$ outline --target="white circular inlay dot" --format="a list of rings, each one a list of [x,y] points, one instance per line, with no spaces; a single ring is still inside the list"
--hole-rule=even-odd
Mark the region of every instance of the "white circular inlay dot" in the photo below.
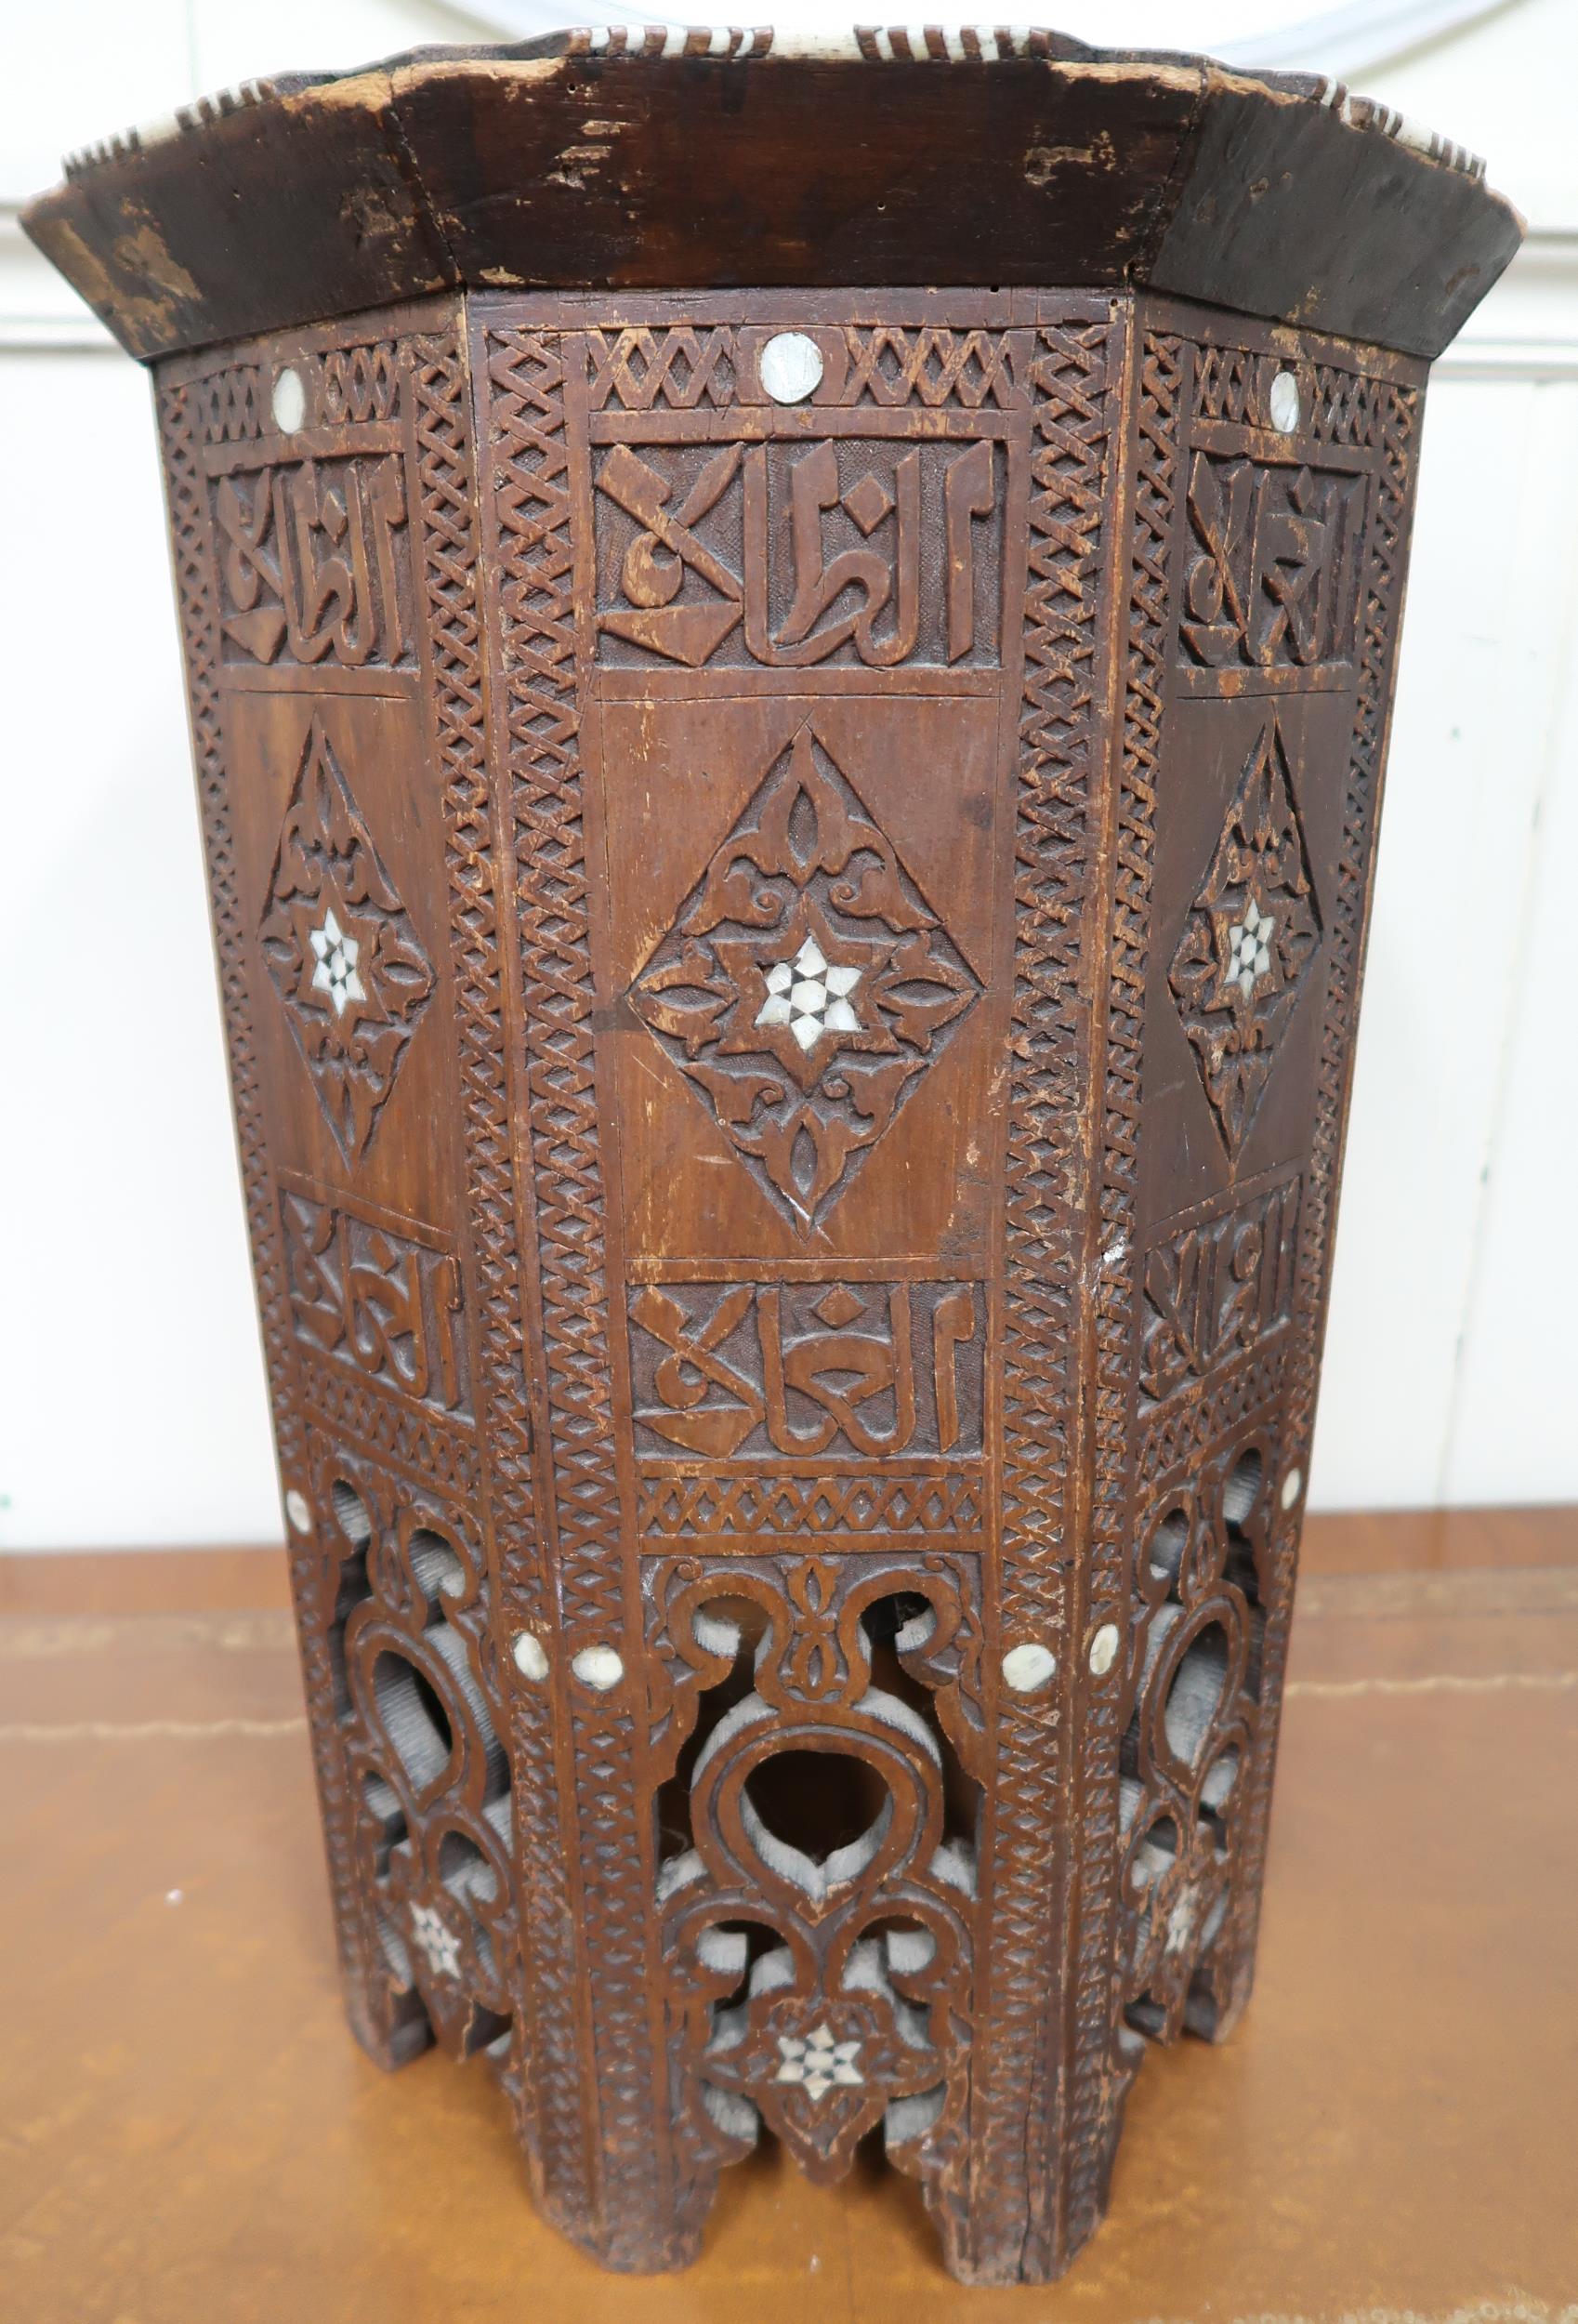
[[[1272,380],[1269,392],[1269,413],[1273,426],[1282,433],[1293,433],[1298,427],[1300,416],[1300,396],[1297,379],[1293,372],[1284,370],[1277,374]]]
[[[1045,1646],[1037,1643],[1024,1643],[1011,1649],[1004,1656],[1002,1669],[1005,1682],[1014,1692],[1032,1693],[1045,1684],[1053,1676],[1057,1669],[1056,1657]]]
[[[762,350],[758,371],[764,391],[774,401],[786,404],[801,402],[812,394],[823,376],[823,357],[815,341],[801,332],[785,332],[775,335]]]
[[[309,1533],[313,1528],[313,1519],[311,1508],[305,1496],[297,1489],[293,1487],[286,1492],[284,1502],[286,1514],[292,1528],[302,1533]]]
[[[1281,1505],[1284,1511],[1291,1511],[1298,1501],[1303,1488],[1303,1481],[1301,1470],[1295,1467],[1289,1471],[1283,1480],[1281,1489]]]
[[[1111,1670],[1117,1658],[1120,1644],[1120,1632],[1116,1623],[1109,1621],[1099,1625],[1091,1639],[1088,1651],[1089,1669],[1095,1676],[1103,1676]]]
[[[285,367],[276,376],[271,396],[271,412],[276,426],[283,433],[291,434],[300,429],[305,418],[306,407],[305,387],[300,374],[293,367]]]
[[[547,1675],[548,1664],[546,1652],[537,1635],[523,1630],[515,1636],[511,1648],[512,1658],[521,1674],[532,1681],[541,1681]]]
[[[572,1672],[584,1684],[598,1692],[610,1691],[620,1684],[625,1674],[622,1657],[613,1648],[602,1644],[583,1649],[574,1656],[572,1664]]]

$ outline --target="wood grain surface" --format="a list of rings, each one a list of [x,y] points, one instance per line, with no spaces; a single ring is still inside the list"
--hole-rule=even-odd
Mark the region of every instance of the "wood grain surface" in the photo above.
[[[22,2324],[417,2324],[518,2317],[664,2324],[985,2319],[1397,2318],[1558,2324],[1578,2293],[1572,2158],[1578,2147],[1578,1829],[1570,1808],[1578,1735],[1578,1512],[1312,1520],[1295,1631],[1256,2000],[1225,2047],[1184,2041],[1136,2083],[1108,2222],[1061,2286],[969,2291],[942,2276],[915,2188],[865,2158],[838,2187],[815,2189],[772,2151],[725,2175],[697,2266],[664,2280],[611,2278],[551,2231],[524,2199],[521,2164],[488,2075],[430,2054],[387,2079],[357,2052],[341,2016],[299,1683],[278,1552],[0,1560],[0,1821],[9,1869],[7,2007],[0,2026],[0,2308]]]

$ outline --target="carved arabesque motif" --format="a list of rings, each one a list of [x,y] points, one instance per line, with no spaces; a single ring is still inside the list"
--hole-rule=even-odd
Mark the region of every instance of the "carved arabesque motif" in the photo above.
[[[1322,934],[1306,843],[1279,723],[1274,716],[1260,733],[1246,761],[1204,879],[1188,914],[1168,977],[1228,1153],[1236,1155],[1248,1134],[1275,1061],[1276,1050],[1311,970]]]
[[[607,1203],[594,1082],[593,975],[574,622],[574,574],[563,342],[555,331],[482,326],[478,343],[485,367],[488,458],[482,498],[491,522],[493,610],[506,681],[499,712],[513,877],[530,1167],[535,1208],[546,1397],[544,1463],[551,1499],[559,1649],[567,1658],[622,1635],[627,1619],[608,1305]],[[660,2104],[650,2008],[654,1937],[642,1887],[651,1871],[651,1842],[638,1804],[643,1736],[635,1690],[627,1684],[603,1696],[577,1686],[559,1749],[571,1750],[580,1841],[577,1972],[591,2003],[593,2080],[572,2065],[551,2103],[585,2113],[562,2126],[561,2160],[570,2165],[595,2123],[594,2170],[566,2172],[572,2220],[611,2265],[647,2263],[671,2238],[667,2110]],[[596,2185],[598,2216],[587,2218],[582,2187]],[[569,2024],[552,2033],[569,2047]]]
[[[347,1163],[360,1160],[392,1089],[406,1049],[435,989],[433,966],[379,855],[319,717],[315,714],[306,738],[279,842],[259,935],[260,949],[326,1119]]]
[[[484,2048],[500,2066],[507,2059],[513,1994],[518,1987],[509,1776],[489,1704],[497,1688],[491,1664],[487,1576],[480,1544],[456,1509],[378,1472],[371,1462],[338,1446],[314,1446],[315,1499],[339,1562],[336,1616],[331,1644],[341,1693],[341,1720],[364,1890],[378,1928],[394,2024],[411,2027],[422,2012],[450,2054],[462,2058]]]
[[[1239,1873],[1238,1807],[1245,1767],[1258,1743],[1266,1562],[1276,1466],[1273,1437],[1263,1426],[1231,1441],[1144,1511],[1136,1540],[1137,1614],[1131,1635],[1128,1687],[1132,1711],[1123,1742],[1119,1788],[1123,1893],[1122,1992],[1130,2024],[1159,2040],[1173,2040],[1184,2026],[1210,2035],[1231,1999],[1231,1983],[1215,1951]]]
[[[708,1106],[720,1129],[784,1215],[803,1232],[819,1224],[980,994],[980,984],[808,720],[780,754],[631,987],[631,1004]]]
[[[713,1565],[691,1559],[647,1561],[648,1646],[662,1766],[683,1763],[682,1799],[657,1881],[677,2098],[703,2201],[718,2165],[747,2151],[766,2126],[817,2180],[841,2177],[861,2135],[880,2122],[889,2157],[935,2185],[959,2170],[971,2021],[971,1969],[981,1725],[975,1562],[931,1554],[909,1565],[869,1558]]]

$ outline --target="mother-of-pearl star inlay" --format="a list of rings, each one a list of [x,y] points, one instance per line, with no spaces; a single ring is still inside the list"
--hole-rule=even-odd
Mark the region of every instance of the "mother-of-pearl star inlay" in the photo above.
[[[412,1930],[414,1940],[426,1958],[429,1970],[436,1976],[456,1978],[460,1969],[460,1939],[432,1906],[417,1903],[411,1907]]]
[[[313,988],[329,994],[336,1017],[342,1016],[348,1002],[365,1000],[367,997],[357,969],[361,947],[357,939],[343,932],[332,907],[320,927],[311,931],[309,940],[316,962],[311,981]]]
[[[1230,953],[1225,981],[1236,984],[1245,998],[1251,997],[1257,979],[1269,972],[1271,965],[1270,944],[1276,926],[1273,916],[1260,911],[1252,896],[1246,903],[1242,920],[1226,931]]]
[[[861,2085],[864,2079],[855,2063],[861,2046],[860,2040],[836,2040],[830,2027],[823,2023],[805,2038],[780,2036],[778,2040],[781,2060],[775,2078],[780,2082],[803,2086],[811,2099],[818,2102],[835,2085]]]
[[[828,965],[814,938],[808,936],[792,961],[774,962],[766,971],[768,997],[755,1022],[758,1026],[786,1025],[801,1048],[809,1052],[824,1033],[859,1033],[862,1028],[850,998],[861,980],[861,971],[851,966]]]

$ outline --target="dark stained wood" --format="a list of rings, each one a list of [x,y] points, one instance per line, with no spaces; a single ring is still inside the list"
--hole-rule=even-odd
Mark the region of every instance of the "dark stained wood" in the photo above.
[[[0,2014],[0,2076],[6,2091],[6,2310],[31,2324],[233,2324],[533,2316],[546,2324],[1045,2324],[1056,2298],[1093,2324],[1387,2314],[1519,2324],[1560,2317],[1578,2274],[1571,2161],[1578,2137],[1578,1956],[1570,1939],[1575,1834],[1570,1794],[1578,1702],[1577,1512],[1448,1513],[1443,1555],[1499,1538],[1520,1561],[1465,1577],[1493,1590],[1544,1578],[1570,1594],[1488,1623],[1482,1604],[1298,1612],[1256,2000],[1226,2050],[1190,2042],[1154,2061],[1133,2091],[1108,2224],[1062,2291],[971,2291],[943,2278],[915,2191],[866,2156],[835,2189],[814,2188],[771,2149],[725,2175],[696,2268],[667,2280],[610,2278],[552,2232],[521,2199],[519,2164],[488,2079],[432,2057],[387,2080],[344,2040],[322,1932],[326,1904],[290,1625],[238,1633],[227,1570],[200,1553],[115,1556],[119,1620],[29,1599],[0,1623],[0,1843],[6,1846],[9,2008]],[[1414,1520],[1390,1515],[1311,1520],[1306,1545],[1366,1585],[1416,1538]],[[34,1586],[83,1571],[77,1556],[0,1562]],[[174,1633],[167,1567],[187,1578],[189,1613]]]
[[[192,110],[173,133],[113,140],[26,213],[24,226],[133,352],[145,358],[452,287],[970,284],[1145,285],[1432,357],[1450,340],[1510,257],[1521,232],[1517,214],[1438,139],[1419,148],[1399,118],[1308,75],[1237,74],[1199,58],[1099,51],[1053,34],[953,34],[953,61],[913,61],[901,32],[863,34],[836,58],[801,52],[792,37],[734,33],[730,56],[594,51],[582,32],[508,47],[418,51],[352,74],[283,77]]]
[[[611,2265],[651,2269],[692,2255],[720,2167],[772,2131],[814,2179],[839,2178],[870,2131],[920,2180],[956,2274],[989,2280],[1058,2273],[1098,2221],[1122,2105],[1147,2037],[1226,2033],[1247,1999],[1417,421],[1416,365],[1185,308],[1087,292],[525,299],[493,294],[171,363],[160,383],[238,1104],[344,1970],[353,2025],[390,2065],[433,2040],[500,2069],[548,2216]],[[769,343],[797,330],[822,371],[807,400],[774,402]]]
[[[725,2170],[772,2139],[817,2183],[845,2180],[867,2142],[914,2178],[954,2275],[993,2284],[1059,2276],[1101,2219],[1125,2101],[1149,2046],[1230,2032],[1251,1988],[1425,377],[1414,356],[1240,317],[1227,257],[1210,306],[1087,283],[1079,218],[1108,237],[1096,275],[1138,270],[1214,100],[1196,66],[743,64],[695,84],[719,112],[717,149],[661,117],[662,73],[569,46],[518,64],[432,60],[270,96],[72,181],[191,241],[138,244],[149,347],[213,330],[173,275],[243,281],[235,229],[161,193],[288,118],[318,172],[388,103],[466,290],[395,305],[418,239],[370,222],[388,186],[348,149],[340,190],[387,266],[375,310],[323,324],[309,256],[262,281],[289,327],[159,363],[156,382],[235,1104],[342,1978],[352,2027],[376,2063],[484,2056],[501,2082],[546,2218],[609,2267],[648,2273],[692,2261]],[[664,289],[514,289],[511,203],[573,88],[578,134],[623,153],[631,218],[595,195],[557,262],[589,285],[633,219]],[[942,176],[934,90],[958,91],[950,137],[1075,135],[1034,165],[1072,279],[1017,287],[1011,218],[995,288],[906,288],[939,261],[984,275],[982,192]],[[1474,182],[1299,86],[1234,86],[1238,143],[1261,166],[1267,107],[1310,140],[1335,239],[1371,156],[1397,192]],[[788,290],[674,287],[725,258],[658,230],[704,155],[716,218],[751,220],[741,156],[786,137],[805,185],[784,184],[779,259],[812,281]],[[898,92],[880,143],[809,198],[819,146],[856,86]],[[1429,264],[1467,263],[1463,217],[1409,213]],[[827,271],[890,270],[884,288],[815,288],[810,246],[834,254]],[[1174,245],[1173,282],[1213,266],[1196,212]],[[886,171],[938,228],[877,222]],[[1142,114],[1187,113],[1158,147]]]

